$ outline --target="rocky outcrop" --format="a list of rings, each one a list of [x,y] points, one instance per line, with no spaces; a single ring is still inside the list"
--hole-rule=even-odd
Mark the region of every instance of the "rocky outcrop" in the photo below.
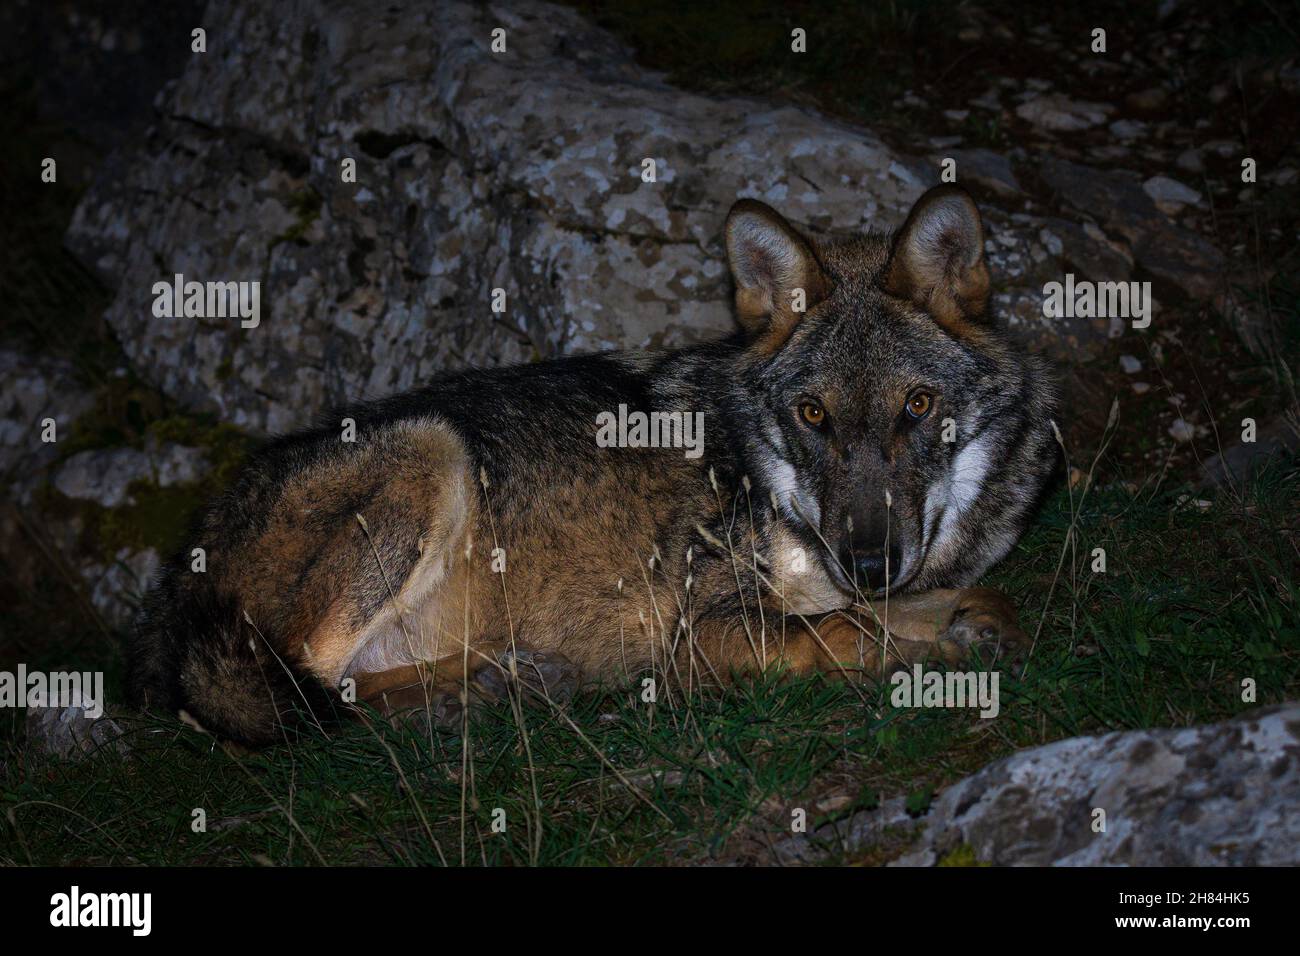
[[[1190,866],[1294,865],[1300,862],[1300,704],[1293,703],[1219,723],[1190,728],[1127,731],[1064,740],[1020,752],[992,764],[943,791],[919,823],[910,820],[899,798],[835,824],[831,832],[789,838],[776,849],[788,861],[817,860],[819,844],[862,849],[878,841],[887,829],[920,825],[918,841],[894,865],[932,865],[957,859],[1001,865],[1097,865]]]

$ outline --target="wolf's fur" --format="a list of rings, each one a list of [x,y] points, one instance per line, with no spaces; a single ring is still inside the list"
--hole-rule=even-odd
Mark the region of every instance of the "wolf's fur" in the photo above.
[[[794,670],[879,673],[882,666],[943,647],[1017,635],[1013,612],[997,594],[963,589],[1008,552],[1024,528],[1056,457],[1049,422],[1054,400],[1042,365],[1020,351],[985,313],[988,285],[979,217],[965,193],[942,187],[924,196],[899,232],[815,245],[761,203],[739,202],[728,219],[727,238],[741,329],[722,341],[671,351],[612,353],[450,375],[408,394],[344,409],[331,422],[269,443],[202,517],[192,541],[165,568],[147,600],[131,645],[131,688],[139,704],[188,713],[208,729],[250,744],[273,740],[285,711],[329,699],[349,676],[373,702],[414,687],[425,700],[491,665],[565,660],[587,677],[615,679],[649,668],[686,685],[780,662]],[[599,448],[596,419],[622,404],[635,411],[704,412],[704,454],[692,459],[676,448]],[[888,582],[893,649],[878,654],[885,633],[868,601]],[[930,395],[930,411],[917,421],[904,410],[919,389]],[[804,416],[809,399],[826,415],[819,431]],[[342,419],[356,420],[356,442],[340,441]],[[206,551],[206,573],[190,571],[195,546]],[[791,307],[800,289],[808,310]],[[854,605],[855,614],[823,616]]]

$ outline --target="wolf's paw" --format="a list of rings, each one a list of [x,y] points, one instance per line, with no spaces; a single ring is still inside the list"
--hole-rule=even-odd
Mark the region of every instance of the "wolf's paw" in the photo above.
[[[501,653],[496,664],[481,668],[474,676],[474,681],[481,693],[491,699],[504,698],[511,684],[517,680],[518,687],[526,695],[558,703],[567,702],[580,687],[582,675],[580,669],[562,654],[554,651],[541,651],[518,647]]]
[[[950,621],[939,637],[939,647],[946,661],[958,663],[974,657],[986,665],[998,660],[1013,664],[1020,662],[1027,656],[1031,642],[1029,636],[1020,628],[1016,609],[1007,596],[999,591],[987,588],[968,588],[960,592]]]
[[[387,691],[369,702],[395,726],[409,726],[418,731],[424,731],[428,725],[458,731],[462,725],[464,706],[460,689],[451,687],[430,687],[418,684]]]

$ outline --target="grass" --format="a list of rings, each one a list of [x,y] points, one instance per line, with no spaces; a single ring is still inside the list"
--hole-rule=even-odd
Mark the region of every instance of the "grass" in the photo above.
[[[1003,674],[1000,716],[987,722],[966,711],[892,709],[886,688],[862,690],[817,680],[758,680],[669,709],[642,704],[635,688],[580,697],[563,716],[541,705],[489,707],[474,713],[468,739],[372,722],[303,732],[295,744],[239,755],[178,723],[128,719],[130,754],[103,751],[76,763],[26,753],[9,726],[0,773],[0,863],[598,865],[770,860],[771,844],[789,833],[793,810],[805,809],[812,829],[890,796],[903,794],[912,813],[923,816],[936,789],[1015,749],[1083,733],[1207,722],[1296,696],[1300,686],[1300,584],[1295,519],[1300,492],[1300,470],[1295,462],[1266,470],[1238,495],[1225,494],[1206,506],[1183,489],[1126,488],[1120,481],[1085,495],[1062,488],[1048,503],[1035,526],[989,581],[1019,601],[1024,626],[1042,631],[1023,681]],[[895,845],[830,851],[833,862],[880,862],[906,844],[902,835]],[[1106,549],[1106,573],[1091,572],[1095,546]],[[1257,704],[1241,699],[1245,677],[1257,685]],[[195,810],[206,813],[206,832],[194,832]]]

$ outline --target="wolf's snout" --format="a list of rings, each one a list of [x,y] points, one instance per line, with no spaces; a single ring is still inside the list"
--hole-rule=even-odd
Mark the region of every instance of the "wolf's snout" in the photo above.
[[[901,562],[901,548],[895,544],[890,544],[888,548],[878,547],[863,549],[848,548],[841,556],[841,563],[850,573],[858,589],[874,591],[884,588],[887,583],[898,579]]]

